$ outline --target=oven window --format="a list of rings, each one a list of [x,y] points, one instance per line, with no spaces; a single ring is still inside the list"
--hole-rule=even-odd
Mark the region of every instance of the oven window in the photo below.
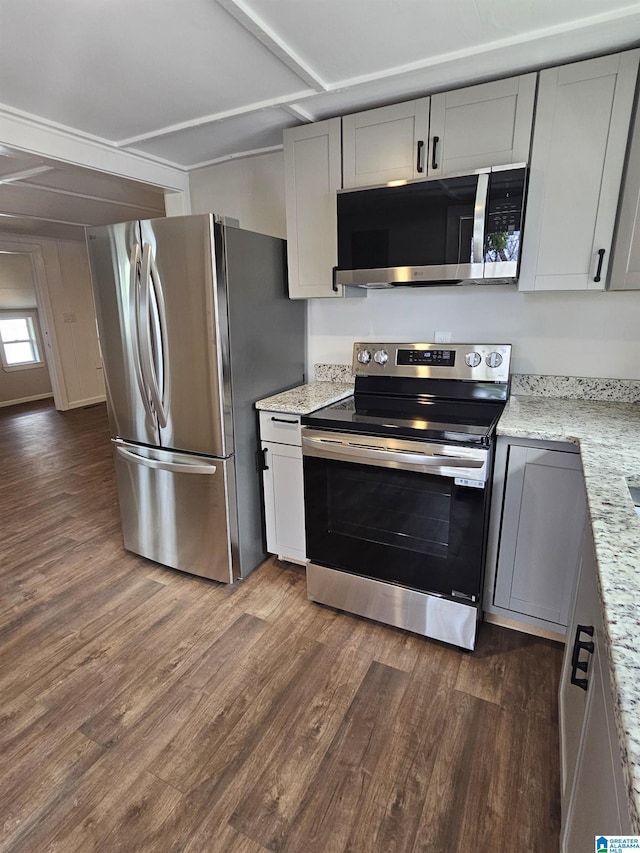
[[[455,483],[454,479],[430,474],[308,456],[304,457],[305,519],[307,556],[312,562],[332,568],[396,583],[420,590],[478,601],[481,592],[484,558],[486,513],[488,509],[488,490]]]
[[[343,536],[394,547],[417,553],[445,558],[448,550],[451,498],[450,481],[437,478],[417,482],[412,472],[395,471],[391,478],[387,469],[363,466],[347,466],[327,469],[327,517],[329,530]]]

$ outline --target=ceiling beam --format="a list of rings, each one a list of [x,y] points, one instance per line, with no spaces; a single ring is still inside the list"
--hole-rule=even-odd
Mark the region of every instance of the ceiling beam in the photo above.
[[[175,133],[209,124],[213,124],[226,119],[250,114],[272,108],[282,108],[290,112],[290,101],[299,102],[313,96],[316,93],[306,90],[301,92],[279,97],[224,111],[196,118],[121,140],[116,143],[116,148],[125,148],[157,138],[162,138]]]
[[[302,109],[297,103],[289,103],[284,105],[283,104],[283,109],[293,117],[306,123],[311,123],[315,121],[314,117],[307,111]]]
[[[50,171],[55,170],[50,166],[39,166],[26,169],[0,176],[0,184],[7,184],[22,181]]]
[[[25,113],[21,111],[0,106],[0,138],[3,144],[18,152],[23,151],[40,157],[86,168],[174,191],[189,191],[189,178],[186,170],[174,164],[170,165],[154,157],[137,152],[121,152],[111,143]]]
[[[323,92],[328,90],[328,86],[313,69],[308,66],[284,40],[252,11],[242,0],[217,0],[218,4],[223,8],[253,36],[259,41],[275,56],[306,83],[317,92]]]

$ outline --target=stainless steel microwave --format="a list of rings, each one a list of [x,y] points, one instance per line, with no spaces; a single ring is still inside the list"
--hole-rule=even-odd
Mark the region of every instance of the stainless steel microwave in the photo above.
[[[381,186],[339,191],[337,195],[338,253],[334,284],[379,288],[384,287],[476,283],[513,283],[518,277],[528,171],[525,165],[485,169],[469,174],[418,180]]]

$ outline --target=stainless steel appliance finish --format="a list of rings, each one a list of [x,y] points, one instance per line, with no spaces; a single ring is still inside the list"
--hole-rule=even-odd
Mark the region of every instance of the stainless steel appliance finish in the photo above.
[[[135,222],[86,230],[106,387],[125,545],[130,550],[177,569],[226,582],[248,574],[264,557],[259,476],[256,463],[258,447],[255,400],[304,381],[304,307],[286,298],[285,241],[222,224],[212,214]]]
[[[358,575],[346,573],[308,562],[306,570],[308,596],[311,600],[451,644],[467,649],[474,649],[478,614],[476,608],[416,590]]]
[[[483,483],[487,480],[488,451],[484,449],[445,445],[384,437],[367,436],[359,439],[348,433],[343,434],[304,427],[302,431],[302,446],[303,454],[310,457],[357,462],[366,465],[429,473],[435,476],[450,477],[467,477]]]
[[[232,520],[230,514],[232,503],[228,498],[235,472],[234,458],[218,459],[168,451],[131,444],[119,439],[112,439],[116,474],[121,512],[124,545],[127,549],[158,562],[175,567],[188,566],[191,573],[220,580],[228,580],[233,557],[231,551],[233,536],[229,536]]]
[[[504,390],[502,386],[509,383],[511,350],[511,345],[473,343],[465,344],[398,343],[363,342],[354,344],[352,371],[355,376],[381,377],[385,376],[424,379],[436,379],[494,383],[494,397],[503,399]],[[453,362],[426,356],[421,358],[420,354],[431,353],[445,351],[454,354]],[[399,352],[410,354],[403,358]]]
[[[360,342],[354,345],[353,370],[356,378],[354,396],[302,417],[302,445],[304,469],[308,596],[313,600],[470,649],[474,647],[481,602],[495,427],[508,396],[511,347],[506,344],[453,344]]]
[[[471,173],[421,179],[386,185],[339,190],[337,196],[338,240],[338,264],[335,271],[335,283],[366,288],[382,288],[444,284],[497,284],[514,283],[518,276],[527,179],[526,163],[478,170]]]

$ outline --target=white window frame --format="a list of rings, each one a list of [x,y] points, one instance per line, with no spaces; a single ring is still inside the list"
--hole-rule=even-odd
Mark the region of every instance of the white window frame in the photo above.
[[[0,360],[2,364],[2,369],[7,372],[44,367],[46,363],[43,357],[44,352],[43,348],[38,319],[38,313],[36,309],[17,309],[15,310],[0,310],[0,320],[7,319],[28,319],[33,333],[33,337],[29,339],[34,347],[39,360],[38,361],[9,364],[6,358],[4,346],[0,335]]]

